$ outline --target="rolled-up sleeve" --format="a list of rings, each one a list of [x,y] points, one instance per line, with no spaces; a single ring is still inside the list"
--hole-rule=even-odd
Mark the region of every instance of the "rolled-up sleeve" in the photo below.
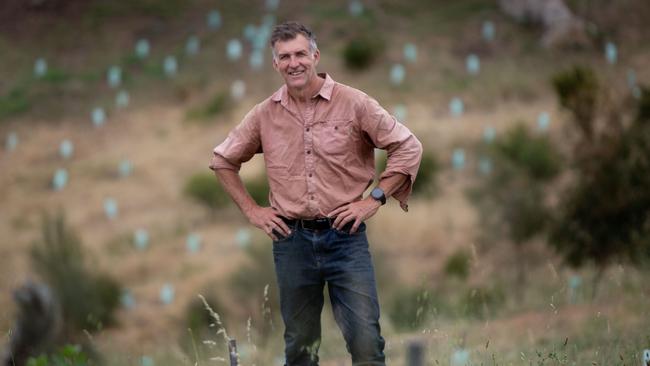
[[[242,163],[248,161],[257,153],[262,153],[260,138],[259,119],[256,112],[258,107],[256,105],[244,118],[237,127],[230,132],[224,141],[213,149],[213,155],[209,164],[209,168],[213,170],[222,169],[229,169],[239,172]]]
[[[402,174],[409,178],[391,196],[398,200],[404,212],[408,210],[407,202],[412,192],[412,188],[420,165],[422,153],[422,144],[408,128],[399,122],[383,108],[374,99],[367,97],[362,108],[361,127],[377,148],[387,150],[387,163],[385,171],[380,176],[380,181],[396,174]]]

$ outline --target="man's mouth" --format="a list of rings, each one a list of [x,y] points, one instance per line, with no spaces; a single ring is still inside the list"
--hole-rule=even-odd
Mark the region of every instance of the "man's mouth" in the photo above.
[[[291,76],[298,76],[304,73],[304,71],[302,70],[300,71],[295,71],[289,72],[287,73]]]

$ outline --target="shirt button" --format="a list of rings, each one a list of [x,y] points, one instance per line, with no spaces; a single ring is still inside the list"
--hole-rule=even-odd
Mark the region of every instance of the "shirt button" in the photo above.
[[[310,199],[313,200],[314,198],[313,194],[311,197],[310,195]]]
[[[311,154],[311,151],[309,150],[307,150],[307,154]]]
[[[310,130],[309,126],[307,129],[306,127],[306,131],[309,132]]]
[[[309,173],[309,177],[312,177],[312,173]]]

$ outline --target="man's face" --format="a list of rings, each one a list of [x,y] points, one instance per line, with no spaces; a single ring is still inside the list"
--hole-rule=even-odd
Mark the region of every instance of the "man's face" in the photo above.
[[[294,39],[286,41],[277,41],[274,46],[274,50],[276,56],[273,61],[273,65],[276,71],[278,71],[284,79],[287,87],[294,89],[300,90],[306,87],[317,77],[316,68],[320,55],[318,50],[314,50],[314,52],[310,52],[309,40],[300,33]]]

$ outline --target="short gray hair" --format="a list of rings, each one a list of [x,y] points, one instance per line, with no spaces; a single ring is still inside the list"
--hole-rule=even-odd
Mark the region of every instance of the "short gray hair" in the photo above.
[[[302,34],[309,42],[310,53],[313,53],[318,49],[316,41],[316,37],[312,30],[303,24],[295,21],[288,21],[275,26],[270,37],[270,44],[274,58],[277,58],[274,47],[275,43],[279,41],[286,41],[295,39],[298,34]]]

